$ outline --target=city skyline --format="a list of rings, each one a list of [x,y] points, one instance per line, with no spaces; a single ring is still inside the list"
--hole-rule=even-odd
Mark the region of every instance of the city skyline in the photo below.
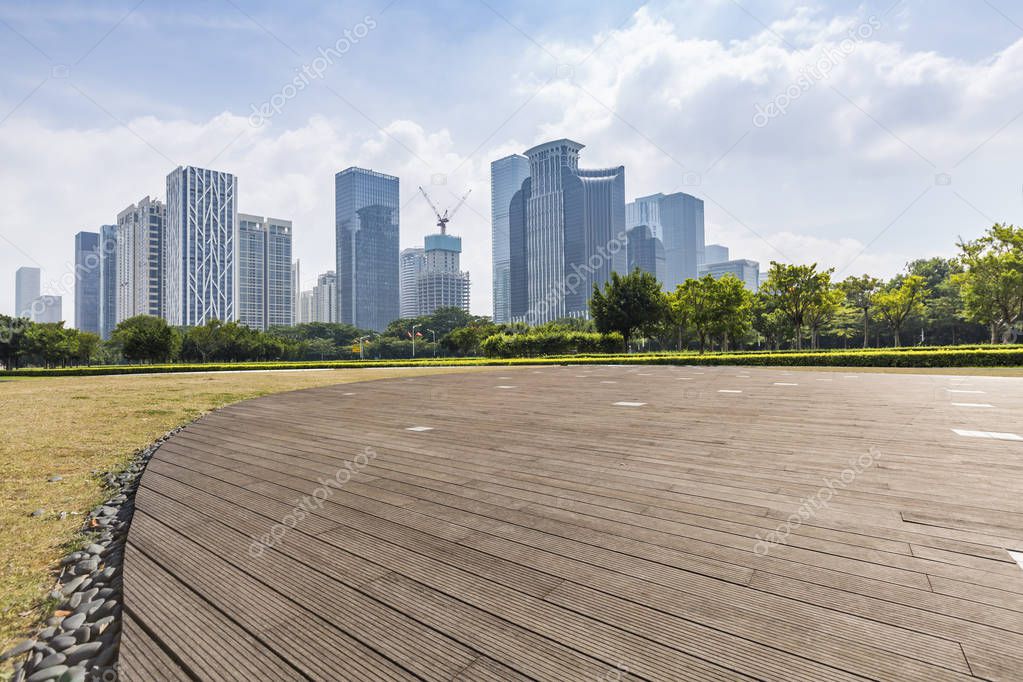
[[[416,245],[433,229],[428,207],[411,202],[416,183],[440,194],[474,188],[462,214],[463,266],[473,274],[473,313],[491,311],[489,163],[543,140],[569,135],[587,141],[593,167],[620,163],[628,167],[627,197],[678,190],[702,195],[707,202],[707,241],[728,243],[739,254],[760,261],[818,262],[846,274],[892,275],[922,242],[927,255],[951,255],[958,235],[968,239],[996,220],[1014,221],[1022,197],[1010,163],[1023,149],[1023,130],[1011,113],[1023,107],[1023,88],[1010,77],[1023,55],[1023,41],[1014,25],[988,7],[973,13],[951,2],[905,1],[888,14],[892,2],[791,4],[764,0],[747,4],[756,21],[733,5],[611,3],[600,7],[522,5],[498,9],[507,22],[484,6],[430,9],[408,6],[317,9],[297,17],[260,1],[247,5],[248,17],[229,6],[212,10],[186,2],[178,12],[145,3],[117,25],[133,4],[28,13],[3,2],[5,87],[0,89],[0,148],[13,162],[2,170],[0,213],[9,247],[0,257],[0,281],[10,282],[15,268],[26,264],[45,270],[44,291],[72,297],[58,287],[73,258],[72,235],[113,222],[112,210],[146,194],[158,196],[168,170],[187,163],[207,164],[245,178],[246,188],[261,198],[258,213],[286,216],[302,228],[296,254],[306,265],[303,289],[333,261],[321,248],[333,230],[331,174],[348,165],[379,169],[404,178],[402,247]],[[436,107],[435,81],[417,63],[379,84],[364,79],[374,64],[408,64],[409,50],[426,49],[412,26],[443,26],[464,13],[478,40],[436,58],[464,83],[453,106]],[[369,14],[377,27],[270,117],[252,119],[252,109],[278,96],[295,71]],[[827,78],[816,80],[784,109],[757,117],[807,68],[861,25],[866,27],[849,54],[838,53]],[[214,87],[198,88],[180,75],[204,68],[192,43],[228,57]],[[931,116],[919,101],[942,102],[943,117]],[[13,312],[13,294],[6,285],[0,311]],[[241,50],[248,67],[241,71],[231,52]],[[170,58],[183,66],[172,74],[161,66]],[[270,40],[262,26],[295,50]],[[260,52],[249,47],[265,41],[273,48]],[[59,181],[61,193],[45,190]]]

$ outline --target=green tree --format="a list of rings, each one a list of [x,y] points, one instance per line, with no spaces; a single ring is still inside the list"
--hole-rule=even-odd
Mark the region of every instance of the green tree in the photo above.
[[[864,349],[869,346],[869,340],[870,310],[873,304],[873,297],[878,291],[882,283],[880,280],[869,275],[865,274],[861,276],[849,276],[838,285],[845,297],[847,305],[860,311],[862,316],[863,344]]]
[[[678,327],[680,342],[684,333],[690,332],[698,339],[700,353],[703,353],[713,332],[715,309],[715,297],[716,280],[710,274],[698,279],[690,278],[681,283],[668,297],[671,318]]]
[[[711,329],[720,339],[722,350],[727,350],[751,329],[753,295],[738,278],[729,273],[715,280],[711,288],[712,314],[713,321]]]
[[[899,347],[901,343],[901,332],[907,320],[912,316],[922,314],[924,310],[924,300],[927,294],[925,279],[918,275],[908,275],[902,279],[901,283],[895,283],[874,295],[874,306],[881,318],[885,320],[892,329],[895,347]]]
[[[654,328],[664,318],[668,310],[667,299],[654,275],[637,269],[624,277],[613,271],[610,281],[606,282],[602,291],[595,283],[589,305],[592,318],[600,333],[620,332],[628,352],[630,339],[637,333],[644,333]]]
[[[995,224],[985,235],[974,241],[960,243],[963,272],[953,276],[953,280],[961,287],[964,308],[968,318],[989,326],[992,344],[996,342],[999,332],[1006,333],[1023,319],[1023,228],[1017,228],[1011,225]]]
[[[843,293],[830,284],[830,270],[818,274],[816,291],[811,303],[807,309],[805,318],[808,329],[810,333],[811,349],[815,350],[819,349],[819,339],[821,330],[833,320],[839,311],[844,297]]]
[[[4,315],[0,315],[0,362],[7,369],[14,369],[18,367],[20,357],[24,354],[27,345],[26,330],[32,323],[25,318],[21,318]]]
[[[78,364],[91,364],[99,353],[101,343],[101,339],[99,335],[92,333],[79,331],[77,334],[77,344],[75,360]]]
[[[772,306],[786,317],[793,331],[796,349],[802,349],[803,330],[812,307],[820,305],[830,279],[831,270],[818,273],[816,263],[809,265],[790,265],[772,261],[766,281],[760,290],[770,299]]]
[[[129,361],[149,362],[166,361],[170,359],[174,344],[174,332],[163,318],[146,315],[141,315],[128,318],[117,324],[112,334],[112,338],[119,347],[124,358]]]

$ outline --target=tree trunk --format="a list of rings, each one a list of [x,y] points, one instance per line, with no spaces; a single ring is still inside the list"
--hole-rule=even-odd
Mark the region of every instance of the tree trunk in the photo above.
[[[898,348],[901,346],[900,339],[900,329],[895,327],[893,331],[894,341],[894,347]]]
[[[869,341],[869,315],[866,308],[864,311],[863,339],[863,348],[867,348]]]
[[[798,323],[795,327],[795,346],[796,350],[802,350],[802,326]]]

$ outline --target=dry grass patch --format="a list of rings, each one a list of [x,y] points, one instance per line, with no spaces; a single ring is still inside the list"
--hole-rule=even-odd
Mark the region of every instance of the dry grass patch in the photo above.
[[[78,533],[83,521],[81,514],[105,499],[104,487],[97,473],[121,469],[135,452],[170,430],[226,404],[271,393],[341,383],[426,374],[492,370],[498,368],[383,368],[318,371],[292,371],[42,378],[0,380],[0,577],[0,651],[6,650],[45,616],[43,602],[53,583],[52,571],[58,559],[83,540]],[[37,508],[45,511],[42,517],[29,516]],[[63,477],[59,482],[48,482],[53,475]],[[62,521],[59,516],[62,511],[69,513]]]

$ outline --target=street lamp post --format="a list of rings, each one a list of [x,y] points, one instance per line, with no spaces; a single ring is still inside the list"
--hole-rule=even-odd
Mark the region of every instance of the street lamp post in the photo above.
[[[414,324],[411,331],[412,345],[412,358],[415,359],[415,351],[416,329],[422,326],[422,324]]]
[[[359,338],[358,340],[359,344],[360,360],[364,360],[364,342],[370,339],[372,335],[367,335]]]
[[[434,347],[434,357],[438,356],[437,355],[436,336],[436,332],[431,329],[426,330],[432,335],[432,340]]]

